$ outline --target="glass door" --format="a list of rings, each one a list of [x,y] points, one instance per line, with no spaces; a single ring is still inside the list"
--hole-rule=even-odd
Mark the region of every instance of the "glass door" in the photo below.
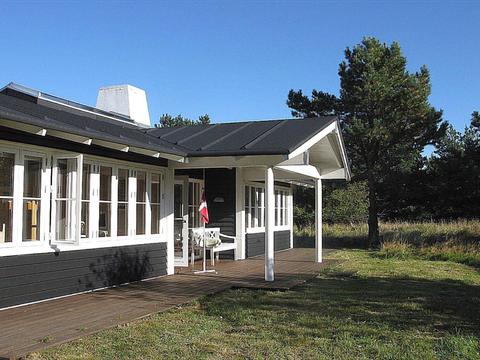
[[[179,177],[175,179],[174,186],[174,262],[175,266],[188,266],[188,196],[187,192],[188,190],[188,178],[183,179]]]

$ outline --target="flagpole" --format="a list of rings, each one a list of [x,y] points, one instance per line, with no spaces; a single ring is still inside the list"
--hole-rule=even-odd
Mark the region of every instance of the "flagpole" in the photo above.
[[[202,271],[194,271],[194,274],[216,273],[217,273],[216,270],[212,269],[211,270],[207,270],[206,265],[206,240],[205,236],[206,232],[205,228],[206,228],[205,224],[206,224],[202,216],[201,215],[201,220],[203,224],[203,266]],[[205,168],[203,168],[203,186],[202,193],[203,191],[202,197],[205,197],[204,201],[206,202],[205,187]],[[212,256],[214,256],[213,253]]]

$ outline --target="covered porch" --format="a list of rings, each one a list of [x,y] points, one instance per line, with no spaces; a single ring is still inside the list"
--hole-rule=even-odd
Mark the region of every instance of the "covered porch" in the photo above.
[[[319,264],[310,260],[314,257],[314,249],[290,249],[276,253],[275,282],[264,282],[264,258],[260,256],[240,261],[222,260],[217,264],[218,273],[198,276],[192,274],[191,268],[178,269],[175,275],[162,277],[98,291],[81,294],[0,311],[0,322],[4,330],[0,335],[0,357],[10,358],[80,338],[104,329],[127,323],[192,301],[200,297],[233,288],[247,288],[271,290],[285,290],[302,283],[316,275],[329,261]]]
[[[176,205],[180,196],[187,203],[189,210],[175,216],[175,266],[186,266],[194,257],[190,249],[191,241],[190,232],[202,224],[195,220],[201,192],[205,191],[212,222],[206,226],[217,228],[224,234],[235,238],[235,249],[231,255],[236,261],[259,255],[264,255],[264,281],[275,281],[275,251],[293,248],[293,186],[303,186],[315,188],[315,214],[316,234],[315,249],[310,260],[322,263],[322,182],[334,179],[350,179],[350,172],[338,122],[335,118],[324,122],[317,119],[280,122],[265,133],[252,130],[242,141],[243,146],[237,149],[224,150],[230,143],[219,146],[236,131],[239,137],[250,125],[235,124],[236,128],[222,136],[224,129],[228,124],[203,128],[199,126],[193,134],[192,129],[180,128],[173,131],[157,129],[154,134],[165,140],[176,138],[194,140],[196,151],[184,162],[173,163],[176,186],[183,184],[183,189],[188,189],[186,194],[180,195],[175,187]],[[299,123],[303,127],[311,126],[312,133],[292,134],[290,139],[286,126],[293,126],[298,130]],[[266,146],[273,148],[280,145],[281,149],[269,150]],[[216,139],[205,135],[215,133]],[[219,147],[215,152],[209,148]],[[290,142],[291,148],[286,147]],[[184,227],[181,231],[181,222]]]

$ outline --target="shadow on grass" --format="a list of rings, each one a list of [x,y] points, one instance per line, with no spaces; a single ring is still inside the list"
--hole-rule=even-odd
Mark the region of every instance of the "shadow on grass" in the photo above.
[[[449,280],[435,281],[411,279],[367,278],[356,278],[354,274],[342,273],[334,273],[317,278],[304,285],[283,293],[259,291],[235,290],[203,299],[202,304],[207,314],[214,316],[221,316],[236,326],[242,327],[252,325],[251,321],[267,322],[275,327],[289,327],[295,332],[326,332],[337,331],[356,332],[357,336],[384,336],[383,332],[397,332],[402,330],[428,332],[446,332],[452,334],[461,333],[476,336],[480,336],[480,287],[468,285],[462,282]]]

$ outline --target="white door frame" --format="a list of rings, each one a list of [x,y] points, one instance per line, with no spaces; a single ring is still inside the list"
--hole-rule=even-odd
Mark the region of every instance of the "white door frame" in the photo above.
[[[188,226],[188,176],[175,176],[174,185],[182,185],[182,219],[183,223],[182,230],[183,250],[183,254],[182,258],[176,258],[174,254],[174,266],[179,266],[184,267],[188,266],[189,235]],[[174,217],[174,223],[179,219]],[[174,195],[175,197],[175,190]],[[174,203],[175,205],[175,198]],[[175,216],[175,210],[174,213]]]

